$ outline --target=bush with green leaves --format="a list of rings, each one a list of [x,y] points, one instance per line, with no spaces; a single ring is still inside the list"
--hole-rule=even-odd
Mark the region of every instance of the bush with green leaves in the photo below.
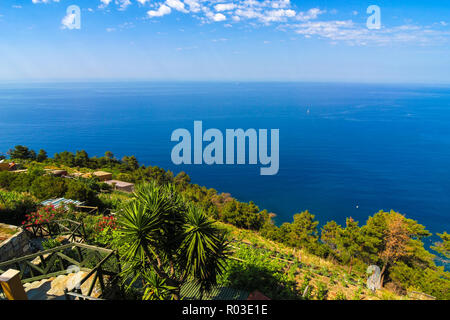
[[[347,300],[347,298],[345,294],[341,291],[338,291],[336,294],[335,298],[333,299],[336,300]]]
[[[0,190],[0,222],[17,225],[21,223],[25,218],[26,215],[36,210],[38,204],[32,196],[28,194],[18,192],[10,191],[6,191]]]
[[[73,180],[69,180],[71,181],[66,182],[67,187],[67,191],[65,192],[64,196],[69,199],[77,200],[91,204],[95,204],[98,202],[97,198],[96,193],[90,186],[85,183],[81,181]]]
[[[444,267],[438,267],[434,269],[430,268],[426,268],[420,269],[412,267],[406,263],[400,262],[393,267],[391,271],[391,277],[395,283],[404,285],[409,291],[419,291],[427,293],[441,300],[450,300],[450,281],[449,272],[445,272]]]
[[[316,297],[317,300],[326,300],[328,293],[328,288],[326,284],[322,282],[318,282],[317,284]]]
[[[28,173],[22,173],[0,172],[0,188],[10,191],[23,192],[28,192],[40,200],[63,197],[70,199],[77,200],[93,205],[100,204],[96,194],[100,189],[99,183],[92,179],[68,179],[57,177],[47,174],[42,170],[36,168],[34,169],[30,169]]]
[[[62,243],[60,241],[56,239],[51,238],[42,242],[43,249],[46,250],[52,249],[58,247],[62,245]]]
[[[354,294],[352,298],[352,300],[361,300],[362,289],[360,288],[358,288],[354,293]]]
[[[251,292],[257,290],[272,299],[300,299],[301,294],[296,288],[296,282],[290,278],[287,271],[288,263],[272,258],[270,252],[263,251],[245,245],[241,245],[239,250],[236,250],[234,255],[238,260],[229,260],[224,273],[220,280],[220,284],[226,286]]]

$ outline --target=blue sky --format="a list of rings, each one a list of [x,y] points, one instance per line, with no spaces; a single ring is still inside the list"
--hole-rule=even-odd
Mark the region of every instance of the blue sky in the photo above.
[[[0,79],[5,81],[123,79],[153,80],[300,81],[397,82],[450,83],[450,2],[439,0],[380,1],[330,0],[234,0],[31,0],[13,1],[1,0],[0,5]],[[366,12],[368,5],[378,5],[381,10],[381,29],[367,29],[366,22],[369,16]],[[81,29],[71,29],[67,27],[72,21],[72,16],[65,14],[69,5],[78,5],[81,10]]]

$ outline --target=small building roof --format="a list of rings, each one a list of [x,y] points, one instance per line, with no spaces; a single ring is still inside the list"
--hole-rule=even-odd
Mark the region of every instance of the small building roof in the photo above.
[[[51,173],[55,175],[66,175],[67,173],[67,171],[65,170],[59,169],[55,169],[57,170],[51,170]]]
[[[122,181],[118,180],[108,180],[103,182],[110,185],[114,185],[118,187],[125,187],[134,186],[134,184],[132,183]]]
[[[105,176],[112,175],[112,173],[103,171],[97,171],[93,173],[95,176]]]
[[[10,172],[17,173],[24,173],[28,171],[27,169],[22,169],[20,170],[13,170]]]
[[[97,177],[101,179],[102,178],[107,178],[112,177],[112,173],[103,171],[94,171],[96,172],[91,172],[83,174],[82,177],[85,178],[89,178],[93,176]]]
[[[0,169],[3,170],[12,170],[16,168],[16,164],[15,162],[11,162],[9,163],[3,160],[1,161],[0,162]]]

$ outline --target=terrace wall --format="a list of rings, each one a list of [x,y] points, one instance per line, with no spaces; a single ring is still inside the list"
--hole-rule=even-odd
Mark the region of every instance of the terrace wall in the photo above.
[[[29,238],[27,234],[22,229],[18,229],[18,231],[8,239],[0,244],[0,262],[6,261],[32,253],[32,249],[29,242]]]

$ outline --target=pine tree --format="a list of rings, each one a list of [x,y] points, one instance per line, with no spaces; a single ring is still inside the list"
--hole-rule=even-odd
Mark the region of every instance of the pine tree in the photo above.
[[[431,248],[444,256],[450,259],[450,234],[449,234],[446,232],[442,233],[444,234],[438,234],[440,233],[436,234],[441,238],[442,242],[438,242],[434,244],[433,248],[432,246]]]
[[[45,150],[41,149],[40,149],[36,159],[38,162],[42,162],[46,160],[47,160],[48,156],[47,157],[47,152]]]

